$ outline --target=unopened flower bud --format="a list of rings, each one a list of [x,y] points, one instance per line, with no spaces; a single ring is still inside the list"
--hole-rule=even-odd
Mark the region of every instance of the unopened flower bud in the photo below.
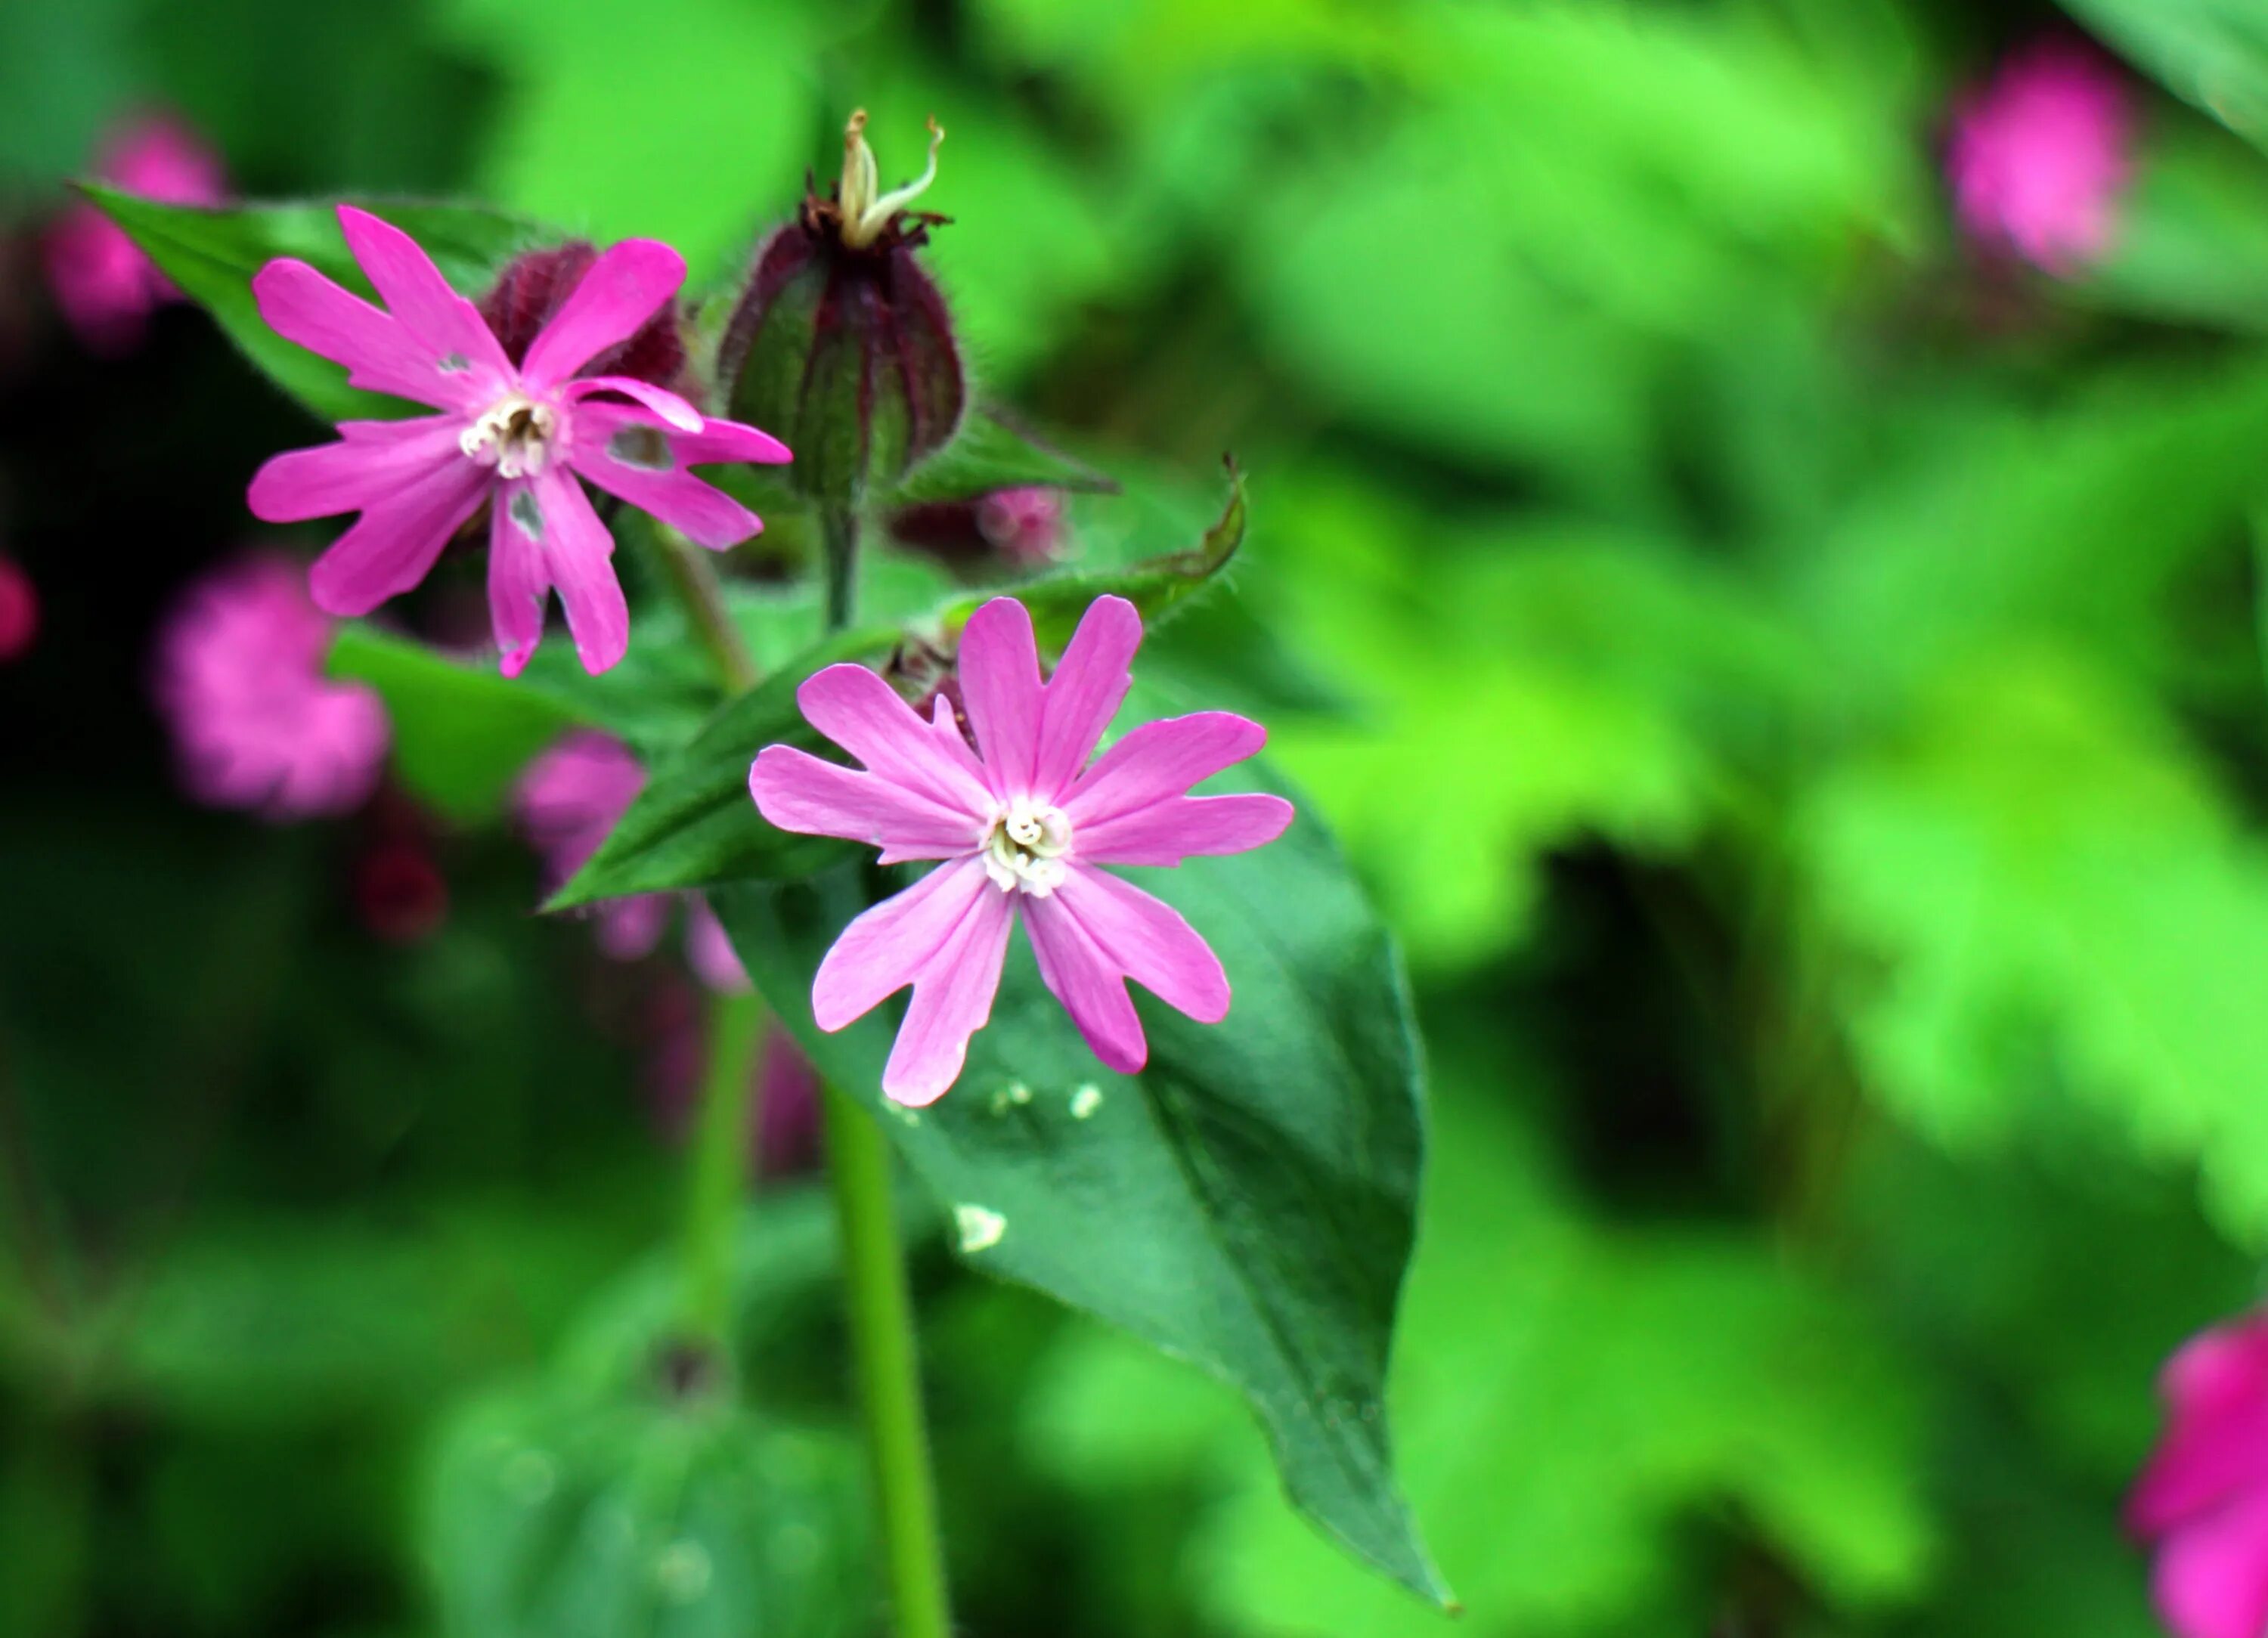
[[[954,436],[967,398],[964,372],[944,298],[916,256],[932,228],[946,218],[908,209],[933,180],[942,130],[932,121],[928,165],[915,182],[882,193],[861,109],[848,122],[842,177],[826,197],[809,191],[795,219],[775,231],[761,248],[719,347],[718,377],[730,414],[773,430],[797,452],[786,478],[805,497],[828,506],[849,506],[870,490],[887,490]]]

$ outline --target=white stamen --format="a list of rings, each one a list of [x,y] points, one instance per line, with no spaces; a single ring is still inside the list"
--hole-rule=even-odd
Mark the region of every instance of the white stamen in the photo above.
[[[460,435],[460,451],[482,466],[494,466],[499,477],[509,480],[539,474],[547,464],[559,428],[559,415],[552,406],[536,401],[515,391],[494,404]]]
[[[853,112],[846,127],[844,160],[837,202],[842,216],[841,240],[850,248],[862,248],[874,242],[891,219],[923,194],[936,179],[938,150],[946,134],[932,116],[928,121],[930,142],[925,170],[915,181],[878,197],[879,174],[874,155],[864,138],[866,113],[863,108]]]
[[[1064,880],[1067,870],[1063,857],[1071,848],[1071,823],[1059,809],[1027,797],[1020,799],[994,816],[983,856],[988,877],[1004,893],[1020,890],[1036,898],[1049,897]]]

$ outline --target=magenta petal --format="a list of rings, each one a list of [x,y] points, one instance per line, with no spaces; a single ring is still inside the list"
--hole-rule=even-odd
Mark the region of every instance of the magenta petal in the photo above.
[[[598,675],[619,662],[626,652],[630,629],[628,606],[611,561],[615,542],[571,472],[555,467],[535,476],[529,485],[541,515],[541,553],[550,580],[556,587],[581,662],[588,672]]]
[[[881,848],[880,863],[946,858],[975,851],[983,840],[981,821],[967,812],[942,806],[923,795],[869,773],[862,773],[823,760],[797,748],[777,745],[764,747],[751,768],[750,790],[760,812],[770,825],[799,834],[828,835]]]
[[[468,383],[468,397],[490,396],[513,376],[511,364],[497,340],[472,302],[455,292],[427,254],[408,234],[368,212],[342,203],[336,213],[351,253],[397,322],[429,350],[444,378],[461,374]]]
[[[1035,793],[1057,801],[1079,775],[1123,701],[1131,682],[1130,666],[1144,635],[1139,616],[1131,602],[1116,596],[1102,596],[1092,602],[1044,690],[1034,782]]]
[[[1052,897],[1077,919],[1096,945],[1119,970],[1171,1006],[1202,1023],[1219,1023],[1230,1010],[1231,992],[1226,972],[1208,944],[1177,911],[1145,892],[1103,871],[1074,866]]]
[[[843,664],[826,667],[805,680],[797,692],[799,705],[812,725],[858,759],[867,770],[937,804],[981,819],[990,813],[994,802],[976,758],[957,735],[939,735],[874,672],[859,665]]]
[[[977,740],[992,790],[1005,800],[1034,793],[1042,696],[1036,647],[1030,616],[1020,602],[1005,597],[990,599],[969,618],[960,645],[958,661],[963,705]]]
[[[756,533],[762,525],[755,514],[723,492],[685,471],[677,442],[692,436],[663,432],[635,411],[612,406],[585,404],[575,414],[576,439],[570,456],[575,470],[600,488],[661,520],[703,547],[718,549],[733,545]],[[654,463],[657,452],[674,464],[666,470]]]
[[[458,443],[462,421],[455,415],[445,415],[391,422],[350,422],[340,424],[340,440],[328,444],[279,454],[264,464],[250,484],[247,503],[255,517],[270,523],[295,522],[365,509],[444,466],[468,466]]]
[[[791,451],[780,440],[754,427],[735,422],[711,417],[706,420],[700,433],[673,435],[672,444],[681,464],[689,466],[715,463],[782,464],[792,459]]]
[[[330,613],[356,617],[421,583],[453,535],[475,511],[490,488],[489,474],[471,462],[460,459],[428,469],[398,493],[369,505],[357,522],[310,568],[309,586],[315,605]]]
[[[349,385],[447,409],[468,409],[492,382],[474,382],[469,371],[454,375],[439,369],[437,354],[387,314],[350,292],[301,261],[284,259],[269,261],[253,279],[252,287],[263,320],[280,335],[323,357],[349,367]]]
[[[545,392],[564,381],[601,351],[630,338],[678,290],[686,274],[683,258],[670,246],[651,239],[630,239],[610,247],[593,263],[565,303],[530,345],[522,366],[522,378],[533,391]]]
[[[688,900],[685,950],[688,963],[699,981],[712,992],[721,994],[747,994],[754,987],[722,924],[702,895],[695,894]]]
[[[2202,1510],[2215,1507],[2248,1487],[2268,1483],[2268,1317],[2257,1314],[2196,1336],[2172,1357],[2161,1376],[2160,1389],[2170,1409],[2167,1433],[2131,1493],[2125,1511],[2130,1527],[2146,1537],[2165,1533]]]
[[[670,899],[665,894],[644,894],[602,902],[596,909],[597,941],[603,953],[611,959],[626,961],[640,959],[653,952],[666,929],[670,909]]]
[[[1175,797],[1095,824],[1075,824],[1078,856],[1091,863],[1130,865],[1173,866],[1191,856],[1232,855],[1260,847],[1279,837],[1295,815],[1292,803],[1276,795],[1240,793],[1203,797]]]
[[[2154,1594],[2160,1613],[2178,1638],[2258,1638],[2268,1630],[2268,1493],[2257,1493],[2182,1527],[2161,1546],[2153,1576]]]
[[[1042,981],[1066,1010],[1095,1056],[1116,1073],[1135,1074],[1146,1064],[1146,1041],[1120,970],[1058,893],[1049,898],[1024,897],[1023,910]]]
[[[1015,917],[1011,901],[985,885],[936,956],[915,981],[912,996],[882,1075],[882,1091],[894,1101],[911,1107],[929,1105],[947,1091],[963,1069],[968,1039],[989,1021]]]
[[[973,857],[939,867],[910,887],[865,910],[848,925],[824,958],[814,981],[813,1002],[814,1022],[828,1033],[843,1029],[917,977],[982,892],[998,893],[984,873],[981,860]]]
[[[540,540],[527,525],[541,525],[541,508],[527,481],[516,481],[497,486],[491,518],[488,589],[492,628],[500,650],[500,669],[506,677],[519,677],[541,638],[549,581]]]
[[[561,396],[571,403],[579,404],[597,393],[611,393],[630,398],[653,413],[673,430],[684,433],[700,433],[705,423],[703,416],[690,403],[676,393],[641,379],[623,375],[578,378],[563,388]]]
[[[1257,753],[1265,743],[1265,731],[1259,724],[1233,713],[1212,711],[1152,722],[1131,730],[1081,776],[1062,805],[1075,826],[1084,827],[1186,793],[1194,784]]]

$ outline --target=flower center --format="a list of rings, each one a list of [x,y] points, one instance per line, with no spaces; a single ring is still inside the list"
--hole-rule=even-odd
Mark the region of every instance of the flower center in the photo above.
[[[539,474],[547,463],[559,429],[559,415],[555,408],[515,391],[495,403],[466,430],[459,440],[464,454],[483,466],[493,466],[501,479],[512,480]]]
[[[1062,860],[1071,846],[1071,825],[1059,809],[1027,797],[1013,802],[994,820],[985,845],[985,870],[991,881],[1004,892],[1021,891],[1039,898],[1047,898],[1064,879],[1066,867]]]

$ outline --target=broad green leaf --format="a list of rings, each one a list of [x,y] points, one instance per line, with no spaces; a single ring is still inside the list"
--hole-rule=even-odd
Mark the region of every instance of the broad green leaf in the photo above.
[[[748,770],[758,750],[773,742],[818,746],[796,702],[795,690],[806,677],[830,663],[878,660],[887,656],[899,637],[893,628],[873,628],[840,635],[822,643],[720,709],[683,749],[661,762],[619,825],[548,907],[556,909],[637,892],[703,885],[750,877],[806,874],[843,855],[843,844],[780,832],[760,818],[748,794]]]
[[[971,500],[1004,488],[1035,487],[1086,492],[1110,492],[1117,487],[1108,476],[1027,432],[1000,408],[980,406],[973,410],[952,442],[919,466],[890,497],[892,505]]]
[[[163,204],[95,183],[84,189],[185,292],[204,307],[260,371],[319,418],[329,422],[416,414],[416,406],[347,386],[345,370],[278,336],[261,318],[250,287],[253,277],[273,258],[297,257],[359,295],[371,296],[370,287],[347,250],[331,201],[209,208]],[[355,200],[413,237],[459,290],[476,294],[512,255],[544,236],[533,223],[474,206]]]
[[[2109,257],[2073,288],[2088,301],[2163,321],[2200,323],[2257,335],[2268,328],[2268,167],[2258,152],[2201,120],[2177,120],[2143,152],[2139,174],[2122,202],[2118,231]]]
[[[961,1252],[973,1264],[1104,1318],[1235,1385],[1259,1414],[1293,1501],[1359,1558],[1426,1598],[1447,1601],[1394,1480],[1382,1394],[1398,1289],[1410,1248],[1422,1138],[1415,1031],[1397,956],[1316,817],[1304,812],[1284,839],[1253,854],[1131,874],[1187,916],[1220,955],[1236,991],[1233,1012],[1210,1028],[1142,998],[1151,1061],[1139,1076],[1115,1076],[1094,1060],[1018,941],[993,1010],[955,1089],[918,1113],[883,1104],[878,1088],[898,1008],[890,1005],[834,1036],[813,1026],[809,994],[819,960],[850,918],[903,880],[850,862],[800,883],[746,883],[711,893],[750,973],[823,1072],[873,1110],[956,1223]],[[1153,689],[1138,691],[1139,717],[1180,709]],[[1266,773],[1246,771],[1236,788],[1281,789]]]
[[[2064,0],[2066,8],[2177,92],[2257,143],[2268,143],[2268,16],[2251,0]]]
[[[492,665],[465,663],[364,624],[342,625],[333,644],[329,662],[331,674],[371,683],[383,698],[392,726],[394,763],[405,785],[445,814],[468,822],[490,818],[500,810],[513,780],[529,758],[583,716],[557,695],[500,677]]]

